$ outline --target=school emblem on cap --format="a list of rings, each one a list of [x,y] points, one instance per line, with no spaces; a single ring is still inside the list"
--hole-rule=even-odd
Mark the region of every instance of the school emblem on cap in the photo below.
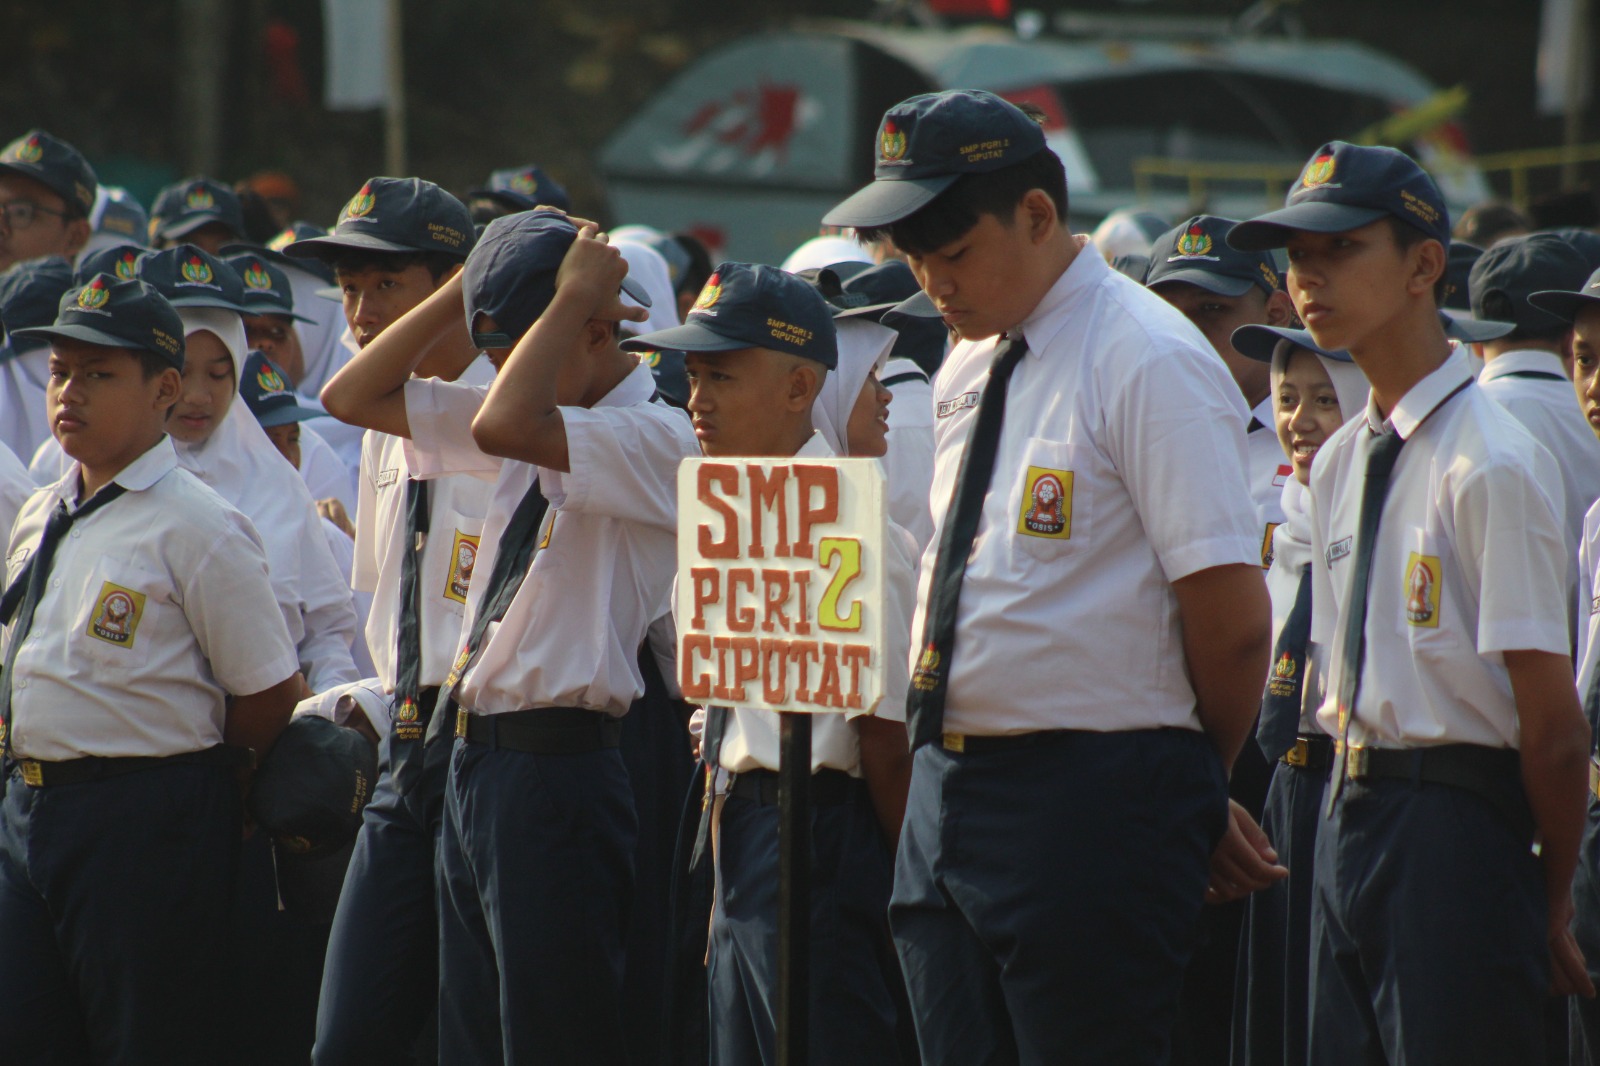
[[[416,701],[407,697],[397,705],[394,712],[393,733],[396,739],[404,741],[422,740],[423,730],[420,720],[420,709]]]
[[[1314,158],[1306,168],[1302,180],[1302,187],[1311,188],[1328,184],[1334,175],[1334,156],[1330,154],[1323,154]]]
[[[371,212],[375,204],[375,197],[370,188],[370,184],[364,184],[355,196],[348,203],[345,210],[345,218],[363,218]]]
[[[192,256],[189,260],[182,264],[181,273],[184,279],[193,284],[200,285],[210,285],[213,280],[213,272],[210,266],[198,256]]]
[[[185,198],[185,204],[188,209],[197,211],[210,210],[216,205],[211,191],[203,186],[196,186],[189,191]]]
[[[1073,483],[1073,472],[1029,466],[1024,484],[1020,516],[1017,528],[1019,534],[1048,539],[1067,540],[1071,535]]]
[[[271,291],[273,287],[271,276],[260,262],[252,261],[250,266],[245,270],[242,276],[245,284],[249,289],[257,291]]]
[[[661,356],[659,351],[648,351],[641,354],[641,361],[648,367],[652,369],[656,368],[660,365]]]
[[[722,292],[719,275],[714,272],[706,283],[691,309],[691,314],[696,312],[714,314],[710,309],[714,307],[720,298]]]
[[[120,280],[133,280],[137,272],[137,261],[138,257],[135,252],[130,251],[125,253],[114,265],[115,276]]]
[[[109,293],[101,279],[97,277],[81,291],[77,299],[77,305],[81,308],[88,310],[96,310],[104,306],[109,298]]]
[[[893,121],[886,120],[880,136],[880,161],[886,163],[902,163],[907,150],[907,136],[899,130]]]
[[[1406,617],[1408,624],[1416,627],[1437,628],[1439,624],[1439,612],[1441,589],[1441,565],[1438,557],[1409,553],[1406,569]]]
[[[286,381],[276,369],[269,365],[263,367],[259,370],[256,379],[258,385],[262,390],[266,395],[287,393],[288,389]]]
[[[479,537],[462,533],[458,530],[455,534],[449,570],[443,592],[443,597],[465,605],[479,547]]]
[[[298,238],[293,228],[289,227],[284,229],[267,242],[266,247],[272,250],[281,251],[290,244],[295,242]]]
[[[106,581],[102,586],[90,619],[87,635],[119,647],[132,648],[146,602],[146,594]]]
[[[1176,248],[1181,256],[1190,257],[1199,257],[1207,255],[1213,246],[1212,240],[1198,224],[1192,227],[1178,240]]]
[[[21,162],[36,163],[42,159],[43,151],[38,136],[33,136],[16,146],[13,152],[13,158]]]
[[[939,684],[941,656],[934,644],[929,643],[919,657],[917,666],[911,681],[913,687],[922,692],[932,691]]]
[[[521,173],[512,178],[509,183],[512,190],[530,197],[537,195],[539,187],[537,179],[531,173]]]

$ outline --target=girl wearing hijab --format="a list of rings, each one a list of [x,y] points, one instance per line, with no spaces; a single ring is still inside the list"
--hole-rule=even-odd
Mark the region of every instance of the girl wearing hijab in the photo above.
[[[1323,696],[1320,660],[1325,651],[1309,642],[1312,612],[1308,483],[1319,447],[1348,419],[1359,416],[1368,403],[1368,383],[1346,353],[1320,350],[1306,331],[1251,324],[1231,335],[1239,353],[1271,364],[1271,391],[1278,439],[1291,463],[1292,474],[1283,486],[1282,508],[1287,520],[1271,531],[1264,552],[1274,625],[1273,662],[1263,697],[1257,734],[1261,749],[1274,768],[1260,828],[1235,804],[1227,840],[1214,859],[1208,899],[1222,901],[1251,893],[1246,927],[1241,942],[1233,1033],[1233,1062],[1239,1066],[1300,1064],[1306,1061],[1311,943],[1312,859],[1332,757],[1332,739],[1319,729],[1315,714]]]

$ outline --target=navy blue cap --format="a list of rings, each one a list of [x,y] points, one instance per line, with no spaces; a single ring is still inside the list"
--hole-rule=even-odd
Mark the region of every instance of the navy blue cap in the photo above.
[[[875,266],[847,265],[860,268],[841,283],[841,297],[829,299],[840,310],[835,311],[835,319],[866,316],[896,330],[897,337],[888,357],[910,359],[931,376],[943,361],[948,334],[935,308],[930,315],[896,313],[903,303],[922,292],[911,268],[901,260],[891,259]]]
[[[1564,332],[1567,324],[1565,320],[1529,303],[1531,293],[1542,291],[1574,291],[1580,289],[1590,272],[1590,266],[1574,246],[1552,233],[1535,233],[1502,241],[1487,249],[1472,268],[1469,285],[1473,314],[1479,319],[1513,323],[1518,334],[1536,337]]]
[[[149,228],[151,240],[176,240],[208,224],[220,223],[241,238],[245,232],[242,204],[232,188],[211,178],[196,176],[165,187],[158,194],[152,206]]]
[[[1143,286],[1151,264],[1151,257],[1135,253],[1125,253],[1114,256],[1110,261],[1112,269],[1138,282]]]
[[[141,244],[147,240],[149,216],[144,207],[123,188],[103,186],[104,198],[97,198],[97,214],[94,220],[94,232],[101,234],[108,234]]]
[[[658,392],[670,402],[679,407],[686,407],[691,392],[686,372],[685,355],[682,351],[667,349],[638,350],[640,361],[650,369]]]
[[[666,348],[692,352],[730,351],[748,348],[765,348],[811,359],[832,370],[837,364],[837,338],[829,305],[816,289],[801,278],[775,267],[725,261],[714,270],[682,325],[626,340],[620,347],[633,352]]]
[[[1349,363],[1354,361],[1346,350],[1331,351],[1318,346],[1309,331],[1294,328],[1261,324],[1249,324],[1238,328],[1231,335],[1231,343],[1235,350],[1248,359],[1271,364],[1274,352],[1280,342],[1287,341],[1295,346],[1336,361]]]
[[[1456,240],[1449,244],[1445,277],[1446,287],[1443,306],[1458,311],[1471,312],[1469,279],[1472,268],[1483,253],[1483,248],[1468,242]]]
[[[221,259],[192,244],[179,244],[160,251],[147,253],[138,260],[138,277],[156,287],[174,307],[213,307],[245,313],[247,309],[243,301],[243,282],[236,270]]]
[[[502,216],[489,223],[463,269],[462,287],[467,326],[473,331],[479,313],[490,315],[498,328],[496,334],[472,334],[481,348],[511,347],[543,313],[555,295],[557,271],[579,232],[569,218],[560,211],[538,210]],[[621,287],[631,299],[648,308],[652,301],[636,281],[625,277]]]
[[[1449,219],[1444,199],[1433,179],[1413,159],[1394,148],[1356,145],[1334,140],[1318,149],[1289,190],[1285,208],[1236,225],[1228,235],[1229,244],[1240,250],[1262,250],[1285,246],[1293,232],[1339,233],[1359,228],[1389,216],[1410,224],[1448,248],[1450,241]]]
[[[147,350],[181,371],[184,363],[184,330],[178,314],[156,288],[141,280],[120,281],[108,274],[99,274],[84,285],[70,289],[61,296],[55,324],[14,331],[16,336],[51,339],[69,339],[100,346]]]
[[[55,323],[62,296],[74,284],[71,266],[65,259],[53,256],[19,262],[0,275],[0,326],[9,338],[18,331]]]
[[[1234,220],[1206,215],[1198,215],[1166,232],[1154,242],[1149,257],[1150,263],[1144,280],[1147,288],[1169,282],[1189,283],[1217,295],[1237,298],[1255,286],[1269,295],[1280,290],[1281,282],[1276,265],[1269,254],[1263,251],[1241,251],[1228,244],[1227,235],[1238,223]]]
[[[1577,227],[1564,227],[1550,231],[1568,242],[1583,256],[1591,269],[1600,268],[1600,233],[1590,230]]]
[[[1541,291],[1532,293],[1529,297],[1530,303],[1569,324],[1584,310],[1593,306],[1600,306],[1600,269],[1596,269],[1581,286],[1574,291]]]
[[[291,258],[283,251],[287,246],[297,242],[327,235],[328,231],[324,228],[302,220],[297,220],[266,242],[265,249],[267,253],[276,256],[282,265],[309,273],[330,285],[335,284],[334,272],[329,264],[318,258]],[[224,254],[234,251],[241,251],[250,246],[243,245],[223,246]]]
[[[1479,320],[1466,316],[1452,315],[1442,309],[1439,313],[1440,324],[1448,338],[1466,343],[1475,344],[1502,338],[1513,331],[1516,327],[1513,323],[1493,320]]]
[[[82,257],[79,261],[74,272],[75,283],[81,284],[99,273],[111,274],[121,280],[131,280],[137,276],[139,260],[149,253],[149,249],[130,243],[114,245],[99,249]]]
[[[472,251],[476,235],[468,210],[461,201],[432,182],[417,178],[376,177],[369,179],[342,209],[335,227],[329,235],[294,241],[281,249],[292,258],[333,258],[346,251],[404,253],[437,252],[463,259]]]
[[[1042,127],[1016,106],[988,92],[977,90],[950,90],[916,96],[888,109],[877,133],[874,181],[830,210],[822,220],[825,225],[865,227],[885,226],[910,216],[928,204],[964,174],[988,172],[1021,162],[1047,148]]]
[[[469,198],[490,198],[515,211],[531,210],[541,206],[555,207],[563,211],[570,210],[570,201],[567,191],[535,163],[522,167],[497,170],[491,173],[486,185],[469,190]]]
[[[273,427],[327,416],[325,412],[301,405],[282,370],[261,351],[251,351],[246,358],[240,377],[240,393],[248,408],[263,427]]]
[[[276,315],[304,322],[313,321],[294,312],[294,298],[288,277],[268,255],[254,250],[227,255],[224,261],[238,273],[243,283],[243,305],[249,315]]]
[[[0,149],[0,171],[14,173],[41,183],[62,197],[68,208],[88,217],[95,205],[98,180],[93,168],[75,147],[36,127]]]
[[[254,777],[248,805],[257,824],[273,836],[275,842],[294,855],[311,856],[332,852],[353,840],[361,825],[363,808],[370,799],[377,775],[376,748],[362,735],[319,716],[304,714],[293,717],[279,736]]]

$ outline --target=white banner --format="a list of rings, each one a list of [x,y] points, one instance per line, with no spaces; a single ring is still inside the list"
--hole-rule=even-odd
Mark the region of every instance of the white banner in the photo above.
[[[391,0],[323,0],[325,81],[324,102],[328,110],[360,110],[386,107],[389,102],[387,59],[390,35]]]
[[[686,701],[810,713],[873,712],[883,695],[885,491],[880,465],[872,459],[700,459],[685,460],[679,470],[679,567],[676,590],[680,684]]]

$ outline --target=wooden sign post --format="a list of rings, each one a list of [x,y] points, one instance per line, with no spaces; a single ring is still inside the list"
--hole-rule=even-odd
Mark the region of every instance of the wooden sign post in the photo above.
[[[688,702],[767,709],[780,718],[779,820],[779,1003],[777,1031],[779,1066],[807,1065],[809,982],[811,713],[872,713],[883,693],[885,496],[881,468],[871,459],[701,459],[686,460],[680,468],[677,604],[680,686]]]

